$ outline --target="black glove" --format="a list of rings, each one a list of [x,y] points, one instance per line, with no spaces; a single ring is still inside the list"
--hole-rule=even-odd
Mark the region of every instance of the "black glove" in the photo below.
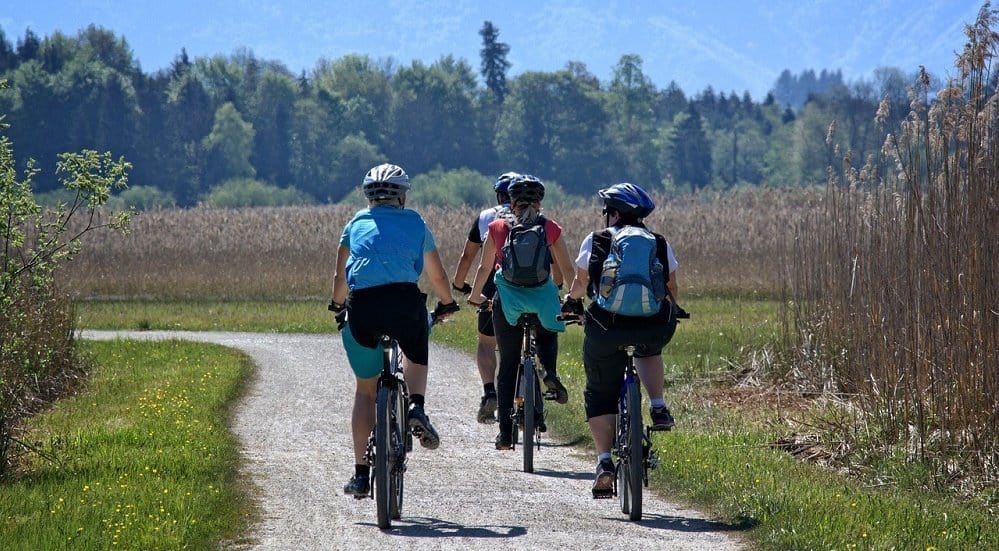
[[[459,286],[452,284],[452,288],[457,291],[464,295],[468,295],[471,293],[472,289],[471,285],[467,282],[463,282],[462,286]]]
[[[676,319],[690,319],[690,314],[677,304],[674,303],[676,314]]]
[[[328,306],[328,310],[335,313],[334,317],[338,331],[342,331],[346,323],[347,313],[346,306],[332,301]]]
[[[433,311],[432,316],[436,319],[441,319],[445,316],[458,312],[460,308],[457,302],[453,301],[446,305],[439,301]]]
[[[566,296],[566,297],[561,307],[561,313],[574,317],[581,317],[584,313],[583,303],[581,299],[576,299]]]

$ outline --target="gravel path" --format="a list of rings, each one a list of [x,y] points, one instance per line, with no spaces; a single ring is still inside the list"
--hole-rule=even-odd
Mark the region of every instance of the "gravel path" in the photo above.
[[[525,549],[681,549],[714,550],[742,548],[739,535],[731,526],[706,519],[703,515],[647,494],[640,523],[629,522],[619,509],[617,500],[591,500],[592,459],[575,448],[547,440],[535,457],[535,474],[522,473],[521,452],[497,452],[493,445],[496,428],[475,423],[480,387],[471,356],[432,344],[427,411],[443,439],[440,448],[431,452],[417,446],[410,457],[402,519],[384,532],[376,527],[373,500],[355,500],[342,494],[342,487],[353,471],[349,423],[354,385],[338,335],[303,335],[206,332],[118,332],[86,330],[81,336],[88,339],[138,338],[143,339],[177,338],[216,343],[240,349],[252,357],[258,369],[250,388],[236,408],[232,428],[242,444],[247,470],[260,490],[261,521],[245,539],[260,549],[381,549],[396,545],[406,549],[500,549],[514,546]]]

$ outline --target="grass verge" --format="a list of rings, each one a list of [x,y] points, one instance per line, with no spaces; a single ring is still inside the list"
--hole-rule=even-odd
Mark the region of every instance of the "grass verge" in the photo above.
[[[767,299],[728,295],[688,296],[682,304],[694,317],[683,321],[664,355],[667,374],[667,396],[679,422],[675,432],[655,435],[654,444],[663,462],[650,479],[654,490],[708,510],[738,528],[746,528],[750,540],[762,549],[982,549],[999,547],[999,528],[994,512],[930,491],[907,490],[892,486],[873,488],[825,467],[805,462],[771,447],[786,426],[777,422],[791,408],[804,407],[799,399],[781,405],[765,384],[741,391],[733,388],[741,373],[751,369],[751,355],[769,347],[778,333],[778,303]],[[321,301],[306,303],[85,303],[80,306],[81,326],[126,329],[191,329],[323,332],[332,331],[332,321]],[[561,437],[587,446],[591,440],[585,424],[581,398],[585,379],[581,359],[582,329],[573,326],[560,339],[559,375],[570,390],[570,404],[548,409],[549,427]],[[474,313],[464,308],[453,321],[434,328],[433,340],[473,353],[476,345]],[[743,401],[742,394],[754,395]]]
[[[30,454],[21,477],[0,484],[0,540],[4,549],[144,549],[211,548],[222,541],[240,537],[252,517],[252,505],[246,483],[238,477],[238,443],[226,429],[229,407],[251,369],[249,360],[237,351],[218,346],[180,341],[150,342],[114,341],[81,343],[94,368],[86,387],[76,396],[59,401],[52,409],[29,420],[27,438],[39,453]]]

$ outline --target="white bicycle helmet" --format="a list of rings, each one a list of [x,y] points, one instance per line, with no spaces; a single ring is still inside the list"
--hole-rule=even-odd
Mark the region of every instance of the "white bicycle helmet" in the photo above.
[[[393,164],[386,163],[374,167],[368,171],[363,181],[362,188],[365,197],[370,200],[397,198],[406,194],[411,187],[408,176],[402,168]]]

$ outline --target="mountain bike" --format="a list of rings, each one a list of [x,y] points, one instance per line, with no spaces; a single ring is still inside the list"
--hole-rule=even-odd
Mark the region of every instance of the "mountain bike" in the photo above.
[[[651,427],[643,427],[640,384],[634,362],[635,345],[625,345],[624,349],[628,358],[618,402],[618,410],[614,453],[617,458],[615,464],[616,478],[613,492],[619,496],[622,513],[628,514],[630,520],[640,520],[642,515],[643,487],[648,487],[648,471],[658,466],[659,458],[652,448]],[[598,495],[595,491],[594,498],[611,497],[611,495]]]
[[[397,520],[401,517],[404,489],[404,475],[406,471],[407,454],[412,451],[413,438],[422,436],[407,429],[407,416],[409,409],[409,394],[402,369],[402,354],[397,341],[391,337],[383,335],[380,340],[383,350],[383,368],[377,383],[375,426],[369,439],[365,457],[371,468],[372,492],[376,505],[378,527],[383,529],[391,527],[391,520]],[[443,320],[442,315],[458,310],[445,311],[439,308],[428,315],[428,322],[431,326]]]
[[[620,347],[628,354],[619,396],[613,453],[616,457],[615,464],[616,479],[613,488],[604,491],[594,490],[593,497],[597,499],[608,499],[619,495],[622,513],[629,515],[630,520],[640,520],[642,515],[643,487],[648,487],[648,471],[658,466],[659,458],[652,446],[652,428],[643,426],[640,383],[635,365],[634,356],[636,345],[631,344]],[[689,318],[689,314],[677,305],[677,318],[684,319]],[[580,319],[563,317],[565,323],[580,323]]]

